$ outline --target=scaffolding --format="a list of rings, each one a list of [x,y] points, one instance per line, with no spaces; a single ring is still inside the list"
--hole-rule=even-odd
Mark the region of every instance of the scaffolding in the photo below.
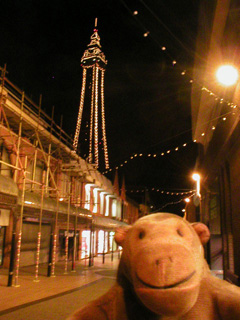
[[[6,66],[1,68],[0,91],[0,138],[6,149],[10,160],[0,158],[0,165],[4,166],[17,186],[17,204],[13,211],[13,225],[11,239],[10,261],[9,266],[8,286],[19,286],[19,273],[22,242],[23,222],[26,217],[38,223],[34,281],[39,281],[40,250],[42,241],[42,229],[44,221],[48,221],[51,227],[47,275],[52,277],[56,275],[55,269],[57,258],[57,237],[60,224],[66,229],[64,265],[64,273],[68,273],[69,257],[68,247],[70,226],[74,230],[72,264],[71,271],[75,271],[75,263],[77,251],[77,231],[79,224],[85,225],[90,232],[90,242],[89,267],[93,264],[94,224],[111,230],[119,226],[122,222],[103,217],[93,217],[90,207],[86,209],[86,204],[83,200],[84,196],[84,185],[88,183],[97,187],[107,193],[114,194],[112,183],[98,172],[95,166],[81,158],[74,149],[72,138],[62,130],[62,117],[60,126],[54,122],[54,107],[50,118],[42,109],[42,99],[41,95],[38,106],[19,89],[6,78]],[[60,175],[66,177],[60,179]]]
[[[61,214],[61,219],[67,219],[67,234],[65,240],[65,273],[67,272],[68,258],[68,236],[70,219],[74,216],[74,222],[75,238],[78,219],[76,212],[76,206],[79,207],[83,203],[77,202],[71,203],[71,177],[68,186],[68,192],[63,195],[58,187],[58,170],[61,170],[61,166],[72,167],[68,171],[69,175],[74,168],[74,177],[79,180],[87,173],[79,170],[79,158],[76,153],[72,151],[72,139],[62,129],[62,123],[59,127],[53,120],[54,109],[51,118],[41,109],[41,95],[38,106],[6,78],[6,65],[1,70],[0,115],[0,133],[10,155],[12,164],[0,159],[0,163],[8,167],[15,183],[17,184],[20,191],[20,212],[17,212],[14,218],[14,222],[8,282],[8,286],[14,285],[19,287],[19,272],[21,249],[23,217],[25,210],[29,209],[33,202],[28,199],[32,194],[39,195],[40,199],[38,203],[38,223],[39,227],[37,237],[36,260],[35,265],[36,267],[34,281],[39,281],[39,260],[41,241],[41,233],[43,214],[47,209],[46,199],[50,199],[55,201],[56,210],[53,214],[54,222],[53,232],[51,234],[51,241],[49,253],[49,261],[48,276],[55,276],[56,251],[57,243],[57,233],[59,218],[59,211],[64,212],[65,215]],[[43,175],[41,182],[37,176],[37,166],[40,158],[43,170]],[[89,212],[81,207],[81,219],[85,218],[87,222],[91,221]],[[67,204],[61,203],[61,209],[59,209],[60,197],[67,200]],[[75,244],[73,254],[75,262],[76,250],[76,246]],[[31,172],[27,171],[31,161]],[[15,242],[17,243],[16,252],[14,252]],[[75,270],[75,264],[71,267]],[[36,216],[35,212],[30,214]]]

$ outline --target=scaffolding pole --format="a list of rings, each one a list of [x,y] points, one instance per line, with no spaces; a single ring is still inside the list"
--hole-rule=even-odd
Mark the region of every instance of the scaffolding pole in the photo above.
[[[12,236],[11,245],[10,260],[8,276],[8,282],[7,286],[12,286],[14,274],[14,268],[15,250],[16,232],[16,223],[14,215],[13,216],[13,227]],[[14,166],[4,161],[0,160],[0,164],[1,163],[5,165],[15,169],[16,170],[21,170],[21,169]]]
[[[25,156],[25,160],[24,167],[22,171],[23,175],[23,184],[21,201],[20,218],[19,230],[18,237],[17,246],[16,261],[15,280],[15,287],[18,287],[19,285],[18,281],[19,275],[20,258],[21,248],[22,227],[23,221],[23,212],[24,208],[25,192],[26,176],[27,160],[27,156]]]
[[[47,158],[41,142],[39,135],[37,131],[35,131],[38,141],[39,145],[40,145],[40,149],[41,149],[44,160],[46,165],[47,165],[48,161],[48,159]],[[53,171],[49,170],[50,176],[52,180],[54,185],[54,189],[57,190],[57,186],[52,172]]]
[[[51,223],[51,232],[50,237],[49,250],[48,263],[47,276],[49,277],[51,276],[51,272],[52,258],[53,242],[53,234],[54,236],[53,230],[53,226]]]
[[[14,264],[15,250],[16,232],[16,223],[14,215],[13,216],[13,228],[11,244],[10,261],[8,276],[8,282],[7,286],[12,286],[14,273]]]
[[[78,211],[76,207],[75,219],[74,230],[74,240],[73,249],[72,264],[72,272],[76,272],[76,253],[77,237],[77,225]]]
[[[39,275],[39,262],[40,254],[41,236],[42,222],[43,208],[44,192],[45,172],[43,171],[42,183],[41,192],[41,204],[39,218],[39,229],[37,239],[37,245],[36,258],[35,275],[34,281],[37,282],[39,282],[38,273]]]
[[[65,241],[65,265],[64,274],[67,274],[68,272],[68,248],[69,238],[68,233],[69,235],[69,227],[70,211],[70,196],[69,194],[68,200],[68,204],[67,221],[67,227]]]
[[[57,192],[57,209],[55,219],[54,233],[53,237],[53,241],[52,256],[51,273],[51,277],[55,277],[55,272],[56,256],[57,239],[57,232],[58,220],[59,204],[59,197]]]
[[[32,176],[32,180],[35,181],[36,170],[37,156],[37,151],[38,153],[37,146],[38,142],[36,139],[35,144],[35,149],[34,156],[33,169]],[[33,191],[33,187],[34,183],[32,183],[31,186],[31,191]]]
[[[104,236],[103,249],[103,257],[102,262],[104,265],[105,261],[105,229],[104,231]]]
[[[47,167],[46,182],[46,187],[45,192],[47,195],[49,188],[48,186],[49,182],[49,174],[50,168],[51,154],[51,150],[52,144],[51,146],[52,141],[52,137],[53,123],[54,112],[54,108],[53,106],[52,111],[51,125],[50,134],[50,141],[48,149]]]
[[[49,145],[48,151],[47,166],[46,181],[46,185],[45,192],[47,195],[48,191],[49,175],[50,167],[51,151],[51,142]]]
[[[23,91],[22,95],[21,104],[21,111],[19,124],[19,128],[17,144],[16,157],[16,167],[18,167],[19,158],[19,154],[21,142],[22,132],[22,116],[24,103],[24,99],[25,95]],[[17,172],[15,169],[14,174],[14,179],[13,179],[15,183],[17,180]]]
[[[5,81],[5,76],[7,72],[6,69],[6,65],[5,63],[4,68],[0,68],[1,72],[1,78],[2,76],[1,83],[1,89],[0,100],[0,104],[2,107],[3,99],[3,92]],[[1,120],[2,112],[1,113],[2,109],[0,108],[0,118]]]
[[[37,159],[38,151],[37,146],[38,148],[38,136],[37,139],[35,141],[35,145],[34,160],[33,165],[32,180],[35,181],[36,171]],[[43,95],[40,95],[39,100],[38,112],[38,116],[37,131],[39,128],[40,118],[41,112],[42,96]],[[34,182],[33,184],[32,182],[31,187],[31,191],[33,191]]]

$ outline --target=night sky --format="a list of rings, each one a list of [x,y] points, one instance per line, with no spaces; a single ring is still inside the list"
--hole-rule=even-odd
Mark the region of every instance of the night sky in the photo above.
[[[0,66],[7,64],[7,77],[37,103],[42,93],[42,109],[51,116],[53,105],[55,110],[54,121],[59,124],[63,114],[63,128],[70,136],[74,136],[79,105],[82,77],[82,70],[80,60],[93,32],[95,19],[98,18],[98,30],[101,40],[102,49],[108,62],[105,78],[105,99],[106,127],[109,155],[110,167],[114,168],[128,160],[128,164],[119,168],[119,183],[125,176],[127,195],[139,202],[146,201],[153,206],[153,210],[162,210],[179,213],[181,207],[167,203],[177,202],[184,196],[165,194],[193,188],[191,177],[197,153],[197,145],[191,141],[191,115],[190,111],[191,75],[194,59],[195,43],[198,25],[199,0],[144,0],[133,1],[110,0],[86,1],[40,0],[2,0],[1,5],[1,14],[0,33],[1,37],[0,56]],[[114,175],[113,171],[105,175],[113,181]],[[167,150],[173,150],[179,146],[179,151],[166,154]],[[144,156],[130,159],[136,153]],[[149,32],[147,37],[142,36],[145,32]],[[156,153],[156,157],[147,155]],[[182,147],[184,143],[188,143],[186,147]],[[185,75],[180,74],[186,70]],[[163,151],[165,156],[160,156]]]

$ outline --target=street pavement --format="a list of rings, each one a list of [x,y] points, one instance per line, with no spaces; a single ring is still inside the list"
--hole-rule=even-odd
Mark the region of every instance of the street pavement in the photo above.
[[[47,266],[42,264],[39,268],[39,282],[34,281],[35,277],[35,272],[34,267],[30,267],[20,268],[18,286],[7,287],[7,274],[0,270],[0,320],[40,320],[44,319],[51,320],[64,320],[73,312],[86,304],[90,301],[104,294],[115,282],[117,269],[119,262],[118,254],[114,254],[113,259],[111,255],[106,255],[104,264],[101,256],[94,258],[94,265],[90,267],[83,261],[76,263],[76,272],[71,272],[71,266],[69,263],[67,275],[64,273],[65,269],[64,261],[56,265],[56,277],[46,277]]]

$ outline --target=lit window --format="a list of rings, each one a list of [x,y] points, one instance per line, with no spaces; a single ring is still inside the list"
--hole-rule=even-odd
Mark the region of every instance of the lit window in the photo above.
[[[104,197],[105,193],[103,192],[101,192],[100,195],[100,214],[103,214],[104,212]]]
[[[105,212],[105,216],[109,216],[109,196],[106,196],[106,203]]]
[[[98,205],[97,207],[98,197],[98,189],[94,188],[93,193],[93,212],[96,213],[97,213]]]
[[[85,186],[85,205],[84,207],[89,210],[90,210],[90,190],[91,192],[90,187],[90,186],[91,185],[87,184]]]
[[[115,198],[112,202],[112,217],[116,217],[117,215],[117,203]]]

